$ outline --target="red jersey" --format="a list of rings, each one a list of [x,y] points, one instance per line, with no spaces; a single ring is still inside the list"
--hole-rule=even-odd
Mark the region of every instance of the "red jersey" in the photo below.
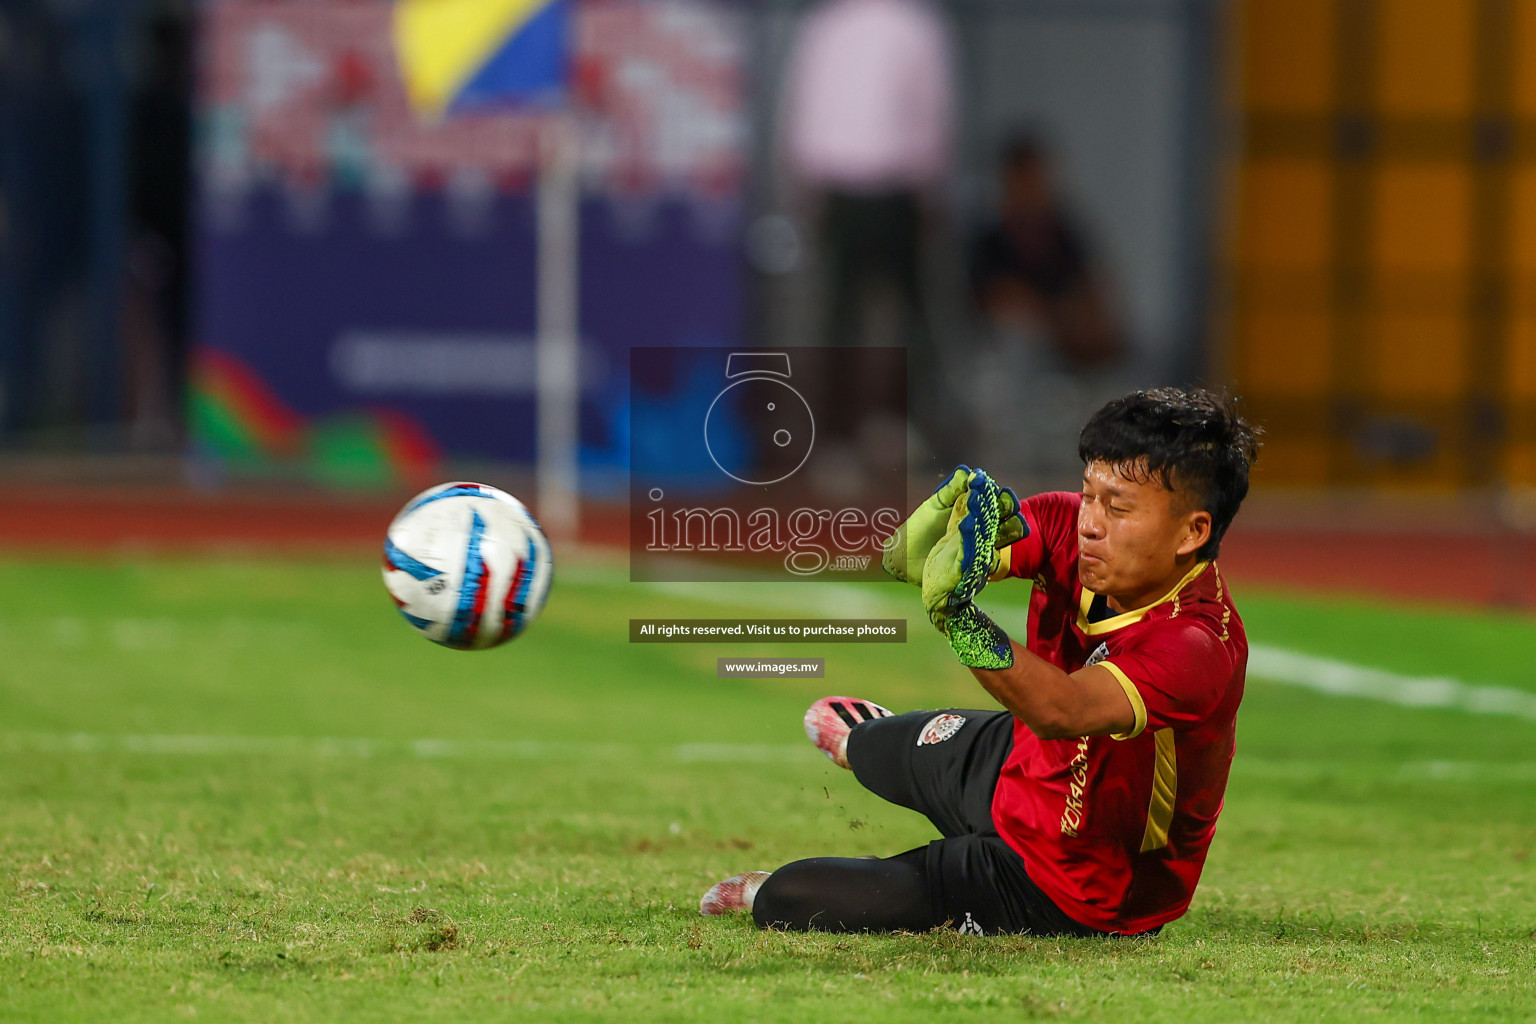
[[[1010,575],[1034,580],[1026,645],[1031,652],[1070,673],[1092,664],[1104,665],[1120,681],[1135,711],[1135,726],[1125,735],[1040,740],[1019,720],[1014,724],[1014,747],[1001,772],[991,809],[999,833],[1024,859],[1030,878],[1068,915],[1086,926],[1130,935],[1181,917],[1192,898],[1220,811],[1234,749],[1236,715],[1243,692],[1248,646],[1242,625],[1216,563],[1198,562],[1173,591],[1146,607],[1104,618],[1091,615],[1094,594],[1083,589],[1077,575],[1079,494],[1048,492],[1023,502],[1030,535],[1010,548]]]

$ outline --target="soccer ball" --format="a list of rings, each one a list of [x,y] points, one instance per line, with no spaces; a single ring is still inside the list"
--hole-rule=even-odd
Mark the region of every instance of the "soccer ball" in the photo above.
[[[519,635],[535,618],[544,604],[554,574],[550,547],[542,531],[523,504],[507,492],[483,484],[459,482],[438,485],[410,499],[390,524],[384,544],[383,571],[384,583],[406,621],[429,640],[457,650],[475,650],[494,647]]]

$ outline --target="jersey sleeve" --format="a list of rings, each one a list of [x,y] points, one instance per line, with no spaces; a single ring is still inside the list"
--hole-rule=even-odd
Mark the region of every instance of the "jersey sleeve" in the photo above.
[[[1063,550],[1071,541],[1076,528],[1080,495],[1068,492],[1047,492],[1030,497],[1021,503],[1021,511],[1028,528],[1027,535],[1008,549],[1008,576],[1033,579],[1048,562],[1053,551]]]
[[[1127,648],[1115,652],[1099,663],[1115,676],[1131,702],[1136,718],[1131,732],[1113,735],[1115,739],[1132,739],[1148,728],[1186,730],[1203,722],[1218,706],[1232,677],[1233,666],[1228,648],[1206,629],[1195,623],[1185,623],[1148,631]]]

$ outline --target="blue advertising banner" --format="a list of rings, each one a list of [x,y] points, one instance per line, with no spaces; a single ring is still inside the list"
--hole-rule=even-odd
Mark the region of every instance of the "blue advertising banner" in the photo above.
[[[535,226],[532,188],[537,168],[540,111],[483,109],[434,120],[410,109],[396,67],[387,2],[225,0],[207,8],[202,74],[197,329],[192,422],[201,452],[248,471],[301,463],[332,479],[379,483],[428,475],[441,459],[531,461],[534,451]],[[745,133],[737,17],[708,0],[595,1],[571,6],[572,61],[582,149],[581,307],[583,461],[588,468],[623,467],[628,454],[627,375],[631,345],[731,345],[739,333],[738,209]]]

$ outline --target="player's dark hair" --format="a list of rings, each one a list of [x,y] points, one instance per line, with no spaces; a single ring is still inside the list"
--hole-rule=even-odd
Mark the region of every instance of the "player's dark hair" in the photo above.
[[[1079,437],[1078,454],[1085,464],[1103,460],[1129,479],[1155,480],[1170,491],[1183,492],[1195,507],[1211,513],[1211,537],[1197,555],[1204,560],[1216,558],[1222,538],[1248,492],[1250,467],[1257,455],[1260,430],[1247,422],[1238,412],[1236,400],[1201,389],[1159,388],[1137,391],[1108,403],[1092,415]]]

